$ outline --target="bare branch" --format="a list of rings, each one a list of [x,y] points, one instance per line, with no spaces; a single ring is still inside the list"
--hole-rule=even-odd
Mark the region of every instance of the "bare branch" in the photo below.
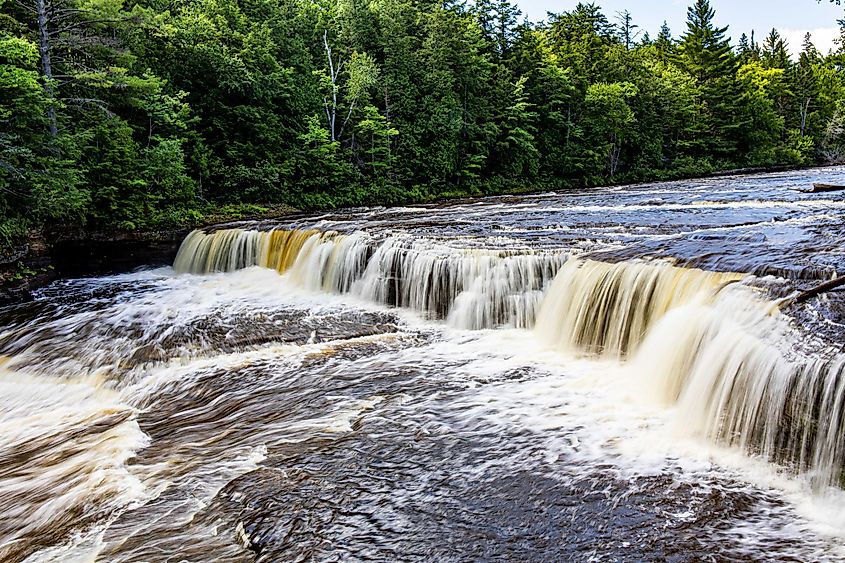
[[[68,33],[68,32],[79,29],[91,24],[112,23],[123,23],[129,21],[128,17],[119,19],[108,19],[88,20],[75,22],[64,26],[56,28],[50,32],[50,36],[56,36]]]
[[[61,100],[70,105],[82,106],[91,105],[96,107],[105,113],[109,117],[113,117],[116,115],[109,110],[106,102],[102,100],[94,98],[65,98]]]

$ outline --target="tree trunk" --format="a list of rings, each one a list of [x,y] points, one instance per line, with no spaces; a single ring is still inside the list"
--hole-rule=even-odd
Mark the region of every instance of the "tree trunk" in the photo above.
[[[800,135],[802,138],[805,136],[806,124],[807,118],[811,101],[808,97],[801,105],[800,126]]]
[[[338,104],[337,98],[338,92],[338,79],[344,62],[338,57],[337,66],[334,62],[332,50],[328,42],[328,31],[324,29],[324,46],[328,61],[330,78],[332,91],[331,94],[331,103],[325,98],[324,103],[332,142],[336,141],[338,136],[336,132],[336,123]]]
[[[616,174],[618,167],[619,159],[621,155],[621,144],[619,141],[618,136],[614,133],[611,137],[611,142],[609,164],[610,177],[613,178]]]
[[[36,10],[38,27],[39,49],[41,64],[42,76],[44,80],[44,85],[45,91],[50,101],[48,109],[48,119],[50,135],[55,138],[58,133],[55,106],[53,102],[54,96],[52,67],[50,49],[47,10],[46,0],[36,0]]]

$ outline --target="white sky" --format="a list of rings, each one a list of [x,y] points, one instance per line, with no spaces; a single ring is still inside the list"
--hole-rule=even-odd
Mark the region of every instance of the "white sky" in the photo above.
[[[815,0],[710,0],[716,12],[716,23],[721,26],[729,25],[728,34],[735,44],[743,32],[749,35],[753,29],[760,42],[774,26],[788,41],[792,52],[799,52],[805,32],[811,31],[815,45],[824,53],[835,46],[833,42],[839,35],[838,19],[845,18],[845,6],[837,6],[826,0],[819,2]],[[626,9],[632,13],[634,22],[654,37],[663,21],[667,21],[675,37],[680,36],[686,29],[686,8],[695,0],[595,0],[607,17],[614,22],[617,12]],[[532,21],[545,19],[547,12],[559,12],[571,10],[577,5],[578,0],[516,0],[522,11]]]

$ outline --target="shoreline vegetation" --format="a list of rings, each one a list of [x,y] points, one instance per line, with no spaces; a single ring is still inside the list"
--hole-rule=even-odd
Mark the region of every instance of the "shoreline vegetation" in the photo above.
[[[112,228],[93,230],[82,227],[73,228],[61,227],[50,231],[32,230],[13,248],[0,256],[0,306],[31,300],[31,292],[57,279],[130,271],[139,267],[170,264],[185,236],[194,229],[247,221],[279,219],[306,211],[282,204],[244,204],[215,207],[202,215],[202,219],[192,223],[161,228],[129,231]],[[725,170],[688,177],[679,177],[661,181],[675,181],[755,174],[763,174],[805,169],[810,167],[773,166]],[[445,203],[459,198],[492,197],[503,195],[520,195],[541,194],[550,190],[534,186],[519,190],[512,190],[500,193],[470,193],[396,204],[430,204]],[[582,189],[591,189],[624,184],[605,184]]]
[[[373,0],[198,0],[177,4],[155,0],[0,0],[0,257],[13,264],[23,248],[47,246],[68,239],[144,239],[144,234],[184,230],[200,225],[249,218],[276,209],[325,210],[346,207],[412,204],[453,198],[563,190],[700,177],[736,170],[747,172],[845,163],[845,45],[827,54],[819,52],[809,34],[801,46],[790,46],[775,29],[762,38],[723,26],[707,0],[691,0],[684,31],[663,26],[655,38],[639,28],[632,13],[604,14],[596,4],[583,3],[540,22],[527,22],[509,0]],[[37,269],[24,264],[10,277],[26,277]]]

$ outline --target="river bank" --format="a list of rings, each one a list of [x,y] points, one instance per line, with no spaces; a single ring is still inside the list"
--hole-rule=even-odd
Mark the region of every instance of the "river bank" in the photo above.
[[[274,205],[223,208],[221,212],[206,214],[201,221],[185,226],[152,230],[124,231],[113,229],[55,228],[30,232],[28,237],[4,255],[0,255],[0,306],[26,301],[32,299],[32,292],[58,279],[101,275],[126,272],[145,266],[152,267],[172,264],[183,238],[194,229],[241,220],[256,220],[277,218],[299,212],[290,206]]]
[[[128,271],[144,265],[163,265],[174,257],[182,239],[191,229],[180,229],[133,233],[96,231],[92,232],[77,231],[53,240],[43,233],[34,232],[10,255],[3,257],[0,263],[0,306],[30,300],[33,291],[57,279]]]
[[[182,241],[191,230],[236,222],[279,219],[302,211],[283,204],[261,205],[223,206],[215,213],[206,213],[201,221],[180,227],[135,231],[75,228],[57,228],[31,232],[27,240],[20,242],[11,252],[0,256],[0,306],[30,300],[32,292],[57,279],[126,272],[144,266],[171,265]],[[720,171],[704,175],[651,182],[609,184],[602,186],[577,188],[585,192],[600,189],[666,184],[686,180],[710,180],[729,177],[751,177],[811,169],[780,166],[765,168],[746,168]],[[450,197],[444,197],[422,203],[412,202],[408,204],[444,205],[474,197],[468,193],[457,193]],[[487,197],[502,197],[543,193],[547,189],[540,187],[510,193],[491,193]]]

